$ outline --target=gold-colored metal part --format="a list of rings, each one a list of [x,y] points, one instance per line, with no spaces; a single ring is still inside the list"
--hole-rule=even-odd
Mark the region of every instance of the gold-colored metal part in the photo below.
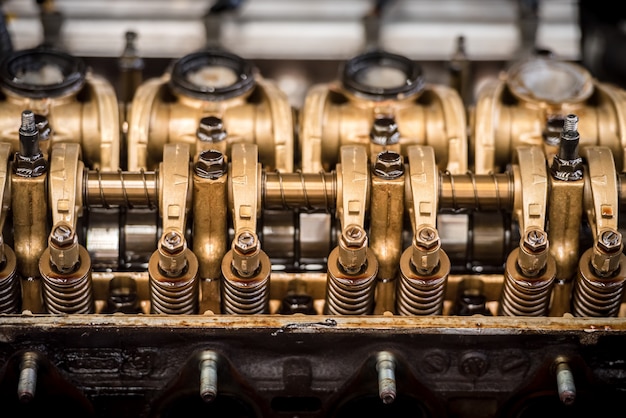
[[[147,172],[142,170],[136,172],[122,171],[104,172],[100,170],[91,170],[86,173],[84,183],[84,202],[87,207],[92,207],[113,208],[117,207],[138,208],[152,208],[157,206],[158,202],[158,187],[159,181],[158,171]]]
[[[512,167],[516,181],[514,208],[513,214],[521,232],[519,247],[513,250],[507,259],[504,274],[504,284],[499,307],[499,315],[514,315],[541,316],[547,314],[556,271],[556,265],[549,252],[550,242],[545,230],[548,198],[548,178],[546,156],[539,146],[517,147],[517,164]]]
[[[199,275],[201,291],[200,312],[211,311],[215,313],[221,313],[220,298],[221,262],[228,249],[228,220],[229,216],[228,197],[228,176],[224,175],[214,178],[206,178],[199,176],[196,172],[193,176],[193,228],[192,243],[193,251],[197,256],[199,264]]]
[[[286,95],[277,88],[272,81],[254,75],[256,84],[253,90],[244,95],[220,101],[202,100],[170,92],[168,85],[170,74],[166,73],[160,77],[146,80],[136,91],[129,114],[128,147],[128,170],[137,171],[141,168],[153,171],[160,161],[163,145],[170,143],[184,143],[190,146],[191,155],[196,155],[196,132],[200,119],[205,116],[215,116],[221,118],[228,135],[226,140],[228,150],[236,143],[252,143],[258,145],[260,161],[269,168],[289,172],[293,172],[293,129],[292,110]],[[173,102],[163,98],[173,93],[177,99]],[[252,94],[261,100],[248,100]]]
[[[340,162],[337,166],[337,218],[338,218],[342,229],[349,225],[353,224],[363,226],[365,219],[365,212],[369,205],[369,189],[370,173],[368,167],[368,157],[364,147],[360,146],[342,146],[339,151],[341,158]]]
[[[168,230],[185,231],[185,224],[191,198],[191,188],[189,179],[190,175],[190,147],[186,144],[167,144],[162,151],[163,159],[159,164],[159,207],[164,231]]]
[[[403,252],[400,261],[400,279],[397,289],[396,309],[399,314],[406,315],[437,315],[443,313],[443,305],[447,280],[451,267],[449,259],[445,252],[441,247],[441,241],[437,232],[438,192],[438,170],[435,161],[435,152],[432,147],[415,145],[407,148],[409,174],[406,178],[406,196],[408,211],[410,216],[413,235],[412,245]]]
[[[254,144],[234,144],[231,151],[229,174],[229,196],[230,207],[234,231],[236,232],[244,228],[253,231],[257,231],[257,219],[261,211],[261,165],[258,160],[258,146]]]
[[[556,263],[557,270],[550,312],[550,316],[560,316],[569,311],[572,284],[577,274],[579,260],[580,242],[580,226],[582,221],[583,205],[584,180],[562,181],[549,176],[550,190],[548,208],[548,230],[550,241],[550,252]]]
[[[9,213],[11,207],[10,176],[10,145],[6,143],[0,143],[0,286],[3,301],[0,304],[0,312],[7,313],[16,313],[21,303],[21,295],[19,289],[20,285],[19,280],[16,275],[17,271],[16,255],[9,245],[6,244],[2,232],[4,229],[8,211]],[[7,292],[13,292],[12,298]]]
[[[446,86],[438,85],[426,85],[424,90],[418,94],[426,100],[418,101],[415,95],[398,100],[372,101],[352,94],[341,86],[339,82],[326,84],[318,84],[311,87],[307,93],[300,115],[300,134],[302,170],[306,173],[315,173],[321,171],[330,171],[341,161],[340,148],[349,145],[361,145],[368,149],[368,155],[375,155],[381,148],[371,147],[369,134],[373,121],[378,117],[393,117],[396,121],[401,135],[399,146],[385,146],[406,156],[406,147],[418,144],[432,146],[436,151],[439,167],[457,175],[467,171],[467,143],[465,110],[461,99],[456,91]]]
[[[170,313],[187,314],[197,312],[198,302],[198,286],[197,282],[198,264],[197,258],[193,252],[187,248],[186,240],[184,234],[189,206],[188,202],[191,198],[190,161],[189,144],[165,144],[163,151],[163,160],[159,165],[159,205],[163,232],[157,249],[151,257],[148,266],[148,271],[150,279],[151,313]]]
[[[82,186],[84,165],[81,159],[81,144],[71,143],[55,144],[51,150],[48,177],[48,192],[51,221],[53,226],[48,241],[48,248],[43,252],[39,261],[39,268],[43,283],[43,300],[47,311],[51,313],[93,313],[95,309],[91,280],[91,258],[86,249],[78,243],[77,232],[78,217],[82,215]]]
[[[405,176],[402,174],[395,178],[389,178],[373,175],[371,179],[371,192],[369,213],[370,217],[369,247],[376,257],[379,265],[377,281],[375,314],[381,314],[387,311],[394,312],[396,279],[399,271],[399,263],[403,248],[402,236],[403,232],[405,188]]]
[[[47,220],[49,215],[48,208],[47,181],[47,173],[34,177],[24,177],[11,172],[11,206],[13,233],[13,247],[16,256],[18,272],[22,280],[22,310],[28,310],[34,313],[40,313],[44,312],[42,296],[41,281],[39,270],[39,260],[42,254],[47,247],[47,238],[49,233]]]
[[[544,316],[548,314],[551,294],[551,289],[553,289],[556,272],[556,265],[553,257],[546,257],[544,268],[539,271],[536,275],[530,278],[518,268],[520,256],[520,248],[515,248],[508,256],[505,267],[504,278],[505,283],[502,290],[498,312],[499,315],[512,316]]]
[[[262,185],[263,189],[262,198],[262,208],[267,209],[301,209],[313,211],[319,210],[326,211],[334,211],[337,200],[337,182],[335,170],[331,172],[307,173],[300,172],[294,173],[270,172],[264,170]]]
[[[325,312],[337,314],[370,314],[374,306],[375,281],[378,270],[378,263],[373,253],[368,247],[367,233],[364,228],[365,222],[365,212],[369,205],[370,173],[368,167],[368,155],[365,147],[356,145],[354,146],[342,146],[340,150],[341,161],[337,166],[337,209],[336,214],[340,227],[339,245],[331,251],[328,261]]]
[[[409,168],[409,175],[407,176],[406,191],[407,204],[414,234],[421,225],[428,225],[436,228],[437,222],[437,213],[439,204],[438,169],[435,163],[435,153],[433,148],[428,146],[412,146],[407,149]]]
[[[590,247],[582,255],[580,259],[578,274],[576,281],[573,287],[571,310],[572,315],[579,317],[615,317],[619,314],[623,296],[626,276],[626,256],[620,251],[617,252],[618,261],[616,270],[610,275],[606,277],[601,277],[593,266],[592,261],[595,249]]]
[[[596,238],[601,231],[605,229],[618,230],[619,197],[618,194],[618,178],[615,164],[612,152],[610,148],[602,146],[594,146],[583,149],[583,155],[587,162],[587,168],[584,172],[585,187],[584,188],[584,207],[593,237]]]
[[[326,294],[324,308],[324,313],[332,315],[368,315],[373,312],[374,306],[376,280],[378,264],[374,254],[371,250],[366,249],[364,267],[361,271],[353,274],[346,274],[345,270],[340,267],[339,256],[339,247],[335,247],[328,256],[326,288]]]
[[[96,168],[106,171],[117,170],[120,166],[120,114],[115,90],[109,81],[88,71],[85,78],[85,84],[80,92],[53,98],[34,99],[18,96],[14,93],[5,90],[6,100],[0,102],[0,142],[10,143],[13,152],[19,150],[19,140],[15,121],[19,120],[22,110],[28,109],[47,118],[54,132],[51,138],[50,150],[56,143],[77,143],[81,146],[83,160],[92,168]],[[87,98],[87,100],[77,98],[78,94]]]
[[[50,261],[52,258],[50,247],[46,248],[42,254],[39,261],[39,268],[41,277],[45,284],[43,287],[43,299],[45,308],[45,312],[56,314],[85,314],[94,313],[95,309],[91,279],[91,267],[90,256],[87,250],[82,246],[77,246],[79,254],[78,255],[79,262],[74,269],[68,272],[60,272],[54,267]]]
[[[594,241],[593,246],[584,252],[578,265],[578,276],[573,290],[571,310],[575,316],[617,316],[626,277],[624,248],[621,234],[618,230],[619,199],[617,182],[618,178],[611,150],[607,147],[588,147],[583,151],[587,161],[587,168],[584,174],[584,206]]]
[[[618,170],[623,169],[624,149],[626,145],[626,109],[623,104],[623,91],[619,87],[593,79],[586,69],[575,63],[560,62],[540,58],[533,62],[540,66],[557,65],[567,67],[569,72],[580,74],[580,85],[571,85],[574,97],[565,96],[551,83],[552,91],[556,91],[555,101],[534,96],[532,91],[526,90],[527,94],[514,94],[518,70],[512,68],[498,78],[484,84],[478,94],[470,118],[471,158],[473,162],[471,169],[475,174],[486,174],[490,172],[501,173],[510,162],[515,162],[515,151],[520,146],[542,146],[549,162],[558,149],[558,144],[544,141],[543,134],[549,119],[564,117],[569,114],[584,115],[578,127],[580,134],[580,148],[596,145],[608,146],[613,153]],[[532,61],[523,65],[533,65]],[[538,68],[537,75],[541,74]]]
[[[61,272],[67,272],[71,270],[80,262],[76,229],[78,217],[82,215],[82,186],[84,165],[81,159],[80,144],[68,143],[53,145],[50,157],[50,165],[48,179],[48,192],[51,211],[52,229],[49,241],[50,261]],[[58,228],[66,228],[68,236],[67,242],[57,244],[54,235]]]
[[[254,144],[248,144],[238,143],[233,145],[231,151],[231,161],[229,169],[229,188],[228,192],[231,215],[235,235],[230,249],[225,255],[221,264],[221,268],[224,279],[222,286],[222,311],[228,313],[250,314],[269,313],[269,287],[271,268],[270,259],[262,249],[256,233],[257,227],[257,219],[261,212],[261,190],[262,168],[259,162],[258,146]]]
[[[514,177],[516,182],[515,190],[514,211],[514,215],[519,223],[520,231],[525,231],[530,228],[545,229],[548,191],[548,178],[546,164],[546,157],[540,147],[518,147],[516,150],[518,164],[513,166]]]
[[[439,249],[439,266],[429,274],[418,273],[413,266],[413,249],[410,247],[403,252],[400,262],[400,269],[401,277],[397,287],[396,307],[395,312],[400,315],[441,315],[444,310],[444,304],[448,279],[451,268],[451,263],[445,251]]]

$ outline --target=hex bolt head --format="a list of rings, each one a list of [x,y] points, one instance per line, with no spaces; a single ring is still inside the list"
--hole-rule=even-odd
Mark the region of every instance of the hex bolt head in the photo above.
[[[609,228],[599,232],[591,257],[591,264],[597,274],[602,277],[607,277],[614,273],[620,266],[620,260],[622,255],[623,243],[622,235],[619,231]]]
[[[199,154],[198,159],[194,167],[195,172],[199,177],[216,180],[226,174],[227,168],[225,159],[223,153],[217,150],[204,150]]]
[[[221,142],[227,138],[227,134],[224,128],[223,122],[220,118],[213,116],[207,116],[209,117],[204,117],[200,120],[198,128],[196,132],[197,137],[200,141],[207,142]]]
[[[532,253],[539,253],[545,251],[548,247],[548,237],[546,232],[541,229],[537,228],[532,228],[527,231],[525,235],[523,240],[523,244],[526,249]]]
[[[598,244],[600,248],[608,253],[619,252],[622,250],[622,236],[620,232],[613,229],[608,229],[601,232],[599,237]]]
[[[394,179],[399,177],[404,174],[404,165],[402,156],[396,152],[387,150],[382,152],[377,155],[373,170],[374,175],[386,179]]]
[[[251,231],[247,230],[241,230],[235,238],[233,244],[234,249],[235,249],[242,254],[250,254],[254,252],[258,249],[258,239],[255,233]]]
[[[379,145],[390,145],[397,144],[400,139],[400,134],[398,130],[398,126],[394,118],[390,117],[379,117],[374,120],[370,133],[370,139],[372,143]]]
[[[436,229],[429,225],[422,225],[417,228],[413,242],[412,249],[411,263],[417,273],[421,275],[430,275],[438,267],[440,260],[440,253],[441,245],[440,238]]]
[[[368,240],[366,231],[360,225],[354,224],[350,224],[344,228],[340,237],[339,242],[338,262],[347,274],[355,274],[361,271],[367,260],[367,248]]]
[[[185,241],[180,232],[176,231],[169,231],[162,235],[161,244],[161,248],[167,253],[171,254],[175,254],[179,253],[184,250],[185,246]]]
[[[51,242],[55,245],[60,248],[69,247],[74,241],[75,235],[73,230],[71,226],[66,224],[60,224],[55,226],[50,237]]]
[[[260,264],[260,257],[261,251],[258,237],[254,231],[243,229],[238,232],[233,240],[232,249],[232,267],[240,277],[248,278],[253,276],[258,271]]]
[[[440,239],[437,231],[434,227],[428,226],[423,226],[418,228],[415,240],[417,245],[427,250],[432,249],[440,244]]]

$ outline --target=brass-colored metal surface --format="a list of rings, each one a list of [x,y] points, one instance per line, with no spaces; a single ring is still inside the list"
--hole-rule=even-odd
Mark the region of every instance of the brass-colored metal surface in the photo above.
[[[588,222],[590,226],[593,238],[595,237],[603,230],[607,228],[617,230],[618,226],[619,203],[618,186],[618,177],[613,154],[608,147],[600,146],[588,147],[583,150],[583,155],[587,162],[587,168],[584,172],[585,187],[584,188],[583,202]]]
[[[514,193],[514,185],[511,172],[508,171],[504,173],[494,173],[477,175],[471,172],[461,174],[439,173],[439,204],[441,209],[448,209],[457,210],[470,209],[479,211],[500,210],[509,210],[513,207]]]
[[[617,271],[609,277],[600,277],[594,270],[591,264],[591,260],[593,249],[590,248],[583,253],[580,259],[578,274],[572,290],[572,296],[571,311],[574,316],[583,317],[614,317],[618,315],[620,311],[620,307],[624,293],[624,286],[626,279],[626,255],[621,254],[619,262],[619,267]]]
[[[548,180],[545,153],[538,147],[517,147],[517,159],[518,163],[516,166],[519,179],[519,187],[515,187],[514,212],[520,226],[520,230],[524,231],[529,228],[535,227],[543,230],[546,225],[546,214],[548,199]]]
[[[200,305],[200,312],[209,310],[215,313],[220,313],[220,295],[221,261],[228,250],[228,177],[224,175],[216,179],[208,179],[193,174],[193,204],[192,211],[193,221],[192,248],[198,259],[199,265],[199,274],[201,296]]]
[[[390,148],[404,155],[407,147],[411,145],[428,145],[433,147],[436,151],[439,168],[455,174],[462,174],[468,169],[467,154],[466,118],[462,100],[456,91],[446,86],[437,84],[427,85],[423,91],[412,96],[397,100],[373,101],[351,94],[338,82],[312,86],[308,91],[300,115],[300,128],[299,137],[301,153],[302,170],[307,173],[332,170],[341,160],[339,151],[342,146],[358,144],[370,149],[370,141],[369,134],[372,122],[378,116],[392,116],[396,119],[401,136],[399,149]],[[369,154],[374,154],[381,149],[372,149]]]
[[[340,162],[337,167],[337,203],[336,216],[342,228],[352,224],[363,226],[365,221],[365,212],[369,205],[369,201],[370,197],[369,193],[370,170],[368,168],[368,157],[364,148],[360,146],[342,146],[340,149]]]
[[[85,204],[88,207],[100,207],[104,208],[119,207],[139,208],[144,207],[151,208],[157,206],[158,200],[158,195],[157,193],[159,181],[158,176],[158,171],[147,172],[142,170],[134,172],[126,171],[112,171],[104,172],[101,170],[93,170],[86,173],[84,182],[85,194],[84,192]]]
[[[508,163],[515,160],[516,149],[520,146],[539,146],[543,148],[549,162],[559,146],[545,141],[543,137],[549,119],[574,113],[581,116],[579,128],[581,138],[580,145],[581,149],[589,146],[600,145],[609,147],[613,153],[618,171],[622,171],[624,158],[624,146],[626,135],[624,120],[623,93],[621,88],[595,79],[581,65],[574,63],[562,63],[555,59],[555,65],[571,66],[573,72],[579,71],[586,87],[558,85],[553,82],[544,83],[544,88],[550,87],[555,96],[553,101],[533,96],[533,92],[528,91],[528,95],[512,96],[510,85],[518,80],[514,67],[503,73],[499,79],[491,80],[483,85],[477,95],[470,127],[472,171],[476,174],[486,174],[490,172],[503,172]],[[575,89],[579,92],[585,89],[590,90],[579,99],[571,99],[564,94],[563,88]],[[539,66],[546,60],[537,57],[536,61]],[[541,71],[537,69],[537,77],[541,78]],[[536,86],[542,86],[537,80]],[[532,65],[532,60],[527,65]]]
[[[448,278],[451,267],[450,261],[444,250],[439,250],[439,260],[438,267],[429,274],[418,273],[414,268],[412,260],[414,252],[412,248],[407,248],[403,253],[400,260],[400,271],[401,275],[397,286],[396,305],[396,313],[404,316],[409,315],[418,315],[422,316],[437,315],[441,315],[443,312]]]
[[[221,267],[223,277],[221,289],[221,311],[225,314],[231,315],[242,314],[246,315],[263,314],[269,313],[270,309],[271,261],[265,252],[260,249],[259,256],[259,268],[253,276],[247,277],[239,277],[233,268],[233,250],[231,249],[224,256],[222,260]]]
[[[189,202],[191,198],[190,166],[190,147],[186,144],[175,144],[166,144],[163,149],[163,159],[159,166],[159,207],[162,220],[162,224],[163,230],[172,229],[178,231],[185,231],[186,227],[186,217],[190,207]]]
[[[386,311],[392,311],[395,301],[395,284],[399,271],[399,262],[403,249],[404,216],[397,216],[404,213],[404,203],[405,179],[403,175],[393,179],[388,179],[373,175],[371,181],[369,247],[376,257],[378,262],[377,301],[374,313],[382,313]]]
[[[48,201],[46,175],[29,178],[19,176],[13,173],[11,177],[11,206],[13,233],[13,248],[15,252],[18,266],[18,271],[23,281],[23,309],[29,310],[35,313],[44,312],[41,298],[41,284],[38,264],[41,255],[47,247],[47,239],[49,231],[48,220]]]
[[[198,263],[197,258],[192,251],[187,248],[183,251],[183,256],[185,260],[185,268],[177,277],[173,277],[163,274],[161,268],[159,267],[160,257],[159,251],[155,251],[150,259],[147,270],[149,278],[149,305],[151,314],[181,315],[198,313],[198,295],[199,289],[197,276],[198,270]]]
[[[254,144],[234,144],[231,153],[231,162],[229,170],[229,180],[230,178],[228,193],[231,216],[234,230],[238,231],[245,228],[256,232],[257,220],[260,213],[261,206],[261,190],[260,186],[261,182],[261,165],[258,158],[258,146]]]
[[[550,190],[548,206],[548,230],[550,241],[550,251],[557,264],[557,280],[570,281],[575,277],[579,255],[580,237],[580,228],[582,220],[584,180],[564,181],[557,180],[549,176]]]
[[[293,124],[291,107],[285,94],[273,85],[272,81],[257,76],[255,90],[244,95],[218,101],[202,100],[171,92],[169,88],[170,74],[166,73],[160,77],[146,80],[137,90],[130,109],[128,136],[128,168],[131,172],[141,169],[153,170],[159,165],[163,145],[170,143],[184,143],[190,146],[191,155],[196,155],[196,132],[200,119],[205,116],[212,115],[222,118],[227,134],[227,147],[228,151],[236,143],[252,143],[258,145],[261,162],[268,167],[286,172],[293,172]],[[176,95],[173,101],[168,98],[172,94]]]
[[[328,262],[325,303],[323,312],[328,315],[368,315],[373,313],[377,271],[378,271],[378,264],[375,256],[371,250],[367,249],[366,254],[366,260],[362,270],[354,274],[347,274],[342,268],[339,262],[339,247],[335,247],[328,256]]]
[[[295,209],[300,208],[304,210],[314,211],[318,210],[333,211],[337,204],[336,172],[302,173],[304,172],[292,173],[271,172],[264,169],[263,174],[263,183],[262,206],[266,209]]]
[[[504,275],[504,283],[500,300],[498,314],[510,316],[545,316],[548,314],[552,288],[556,275],[556,263],[552,257],[548,257],[545,264],[545,268],[535,276],[529,277],[520,271],[518,265],[520,248],[516,248],[509,255],[507,259]]]
[[[59,273],[49,260],[51,260],[50,247],[45,249],[40,258],[38,265],[40,272],[40,276],[43,282],[43,304],[46,313],[59,314],[90,314],[95,313],[95,307],[91,274],[91,262],[89,254],[83,246],[79,246],[79,263],[74,271],[67,273]]]
[[[28,109],[47,118],[53,131],[49,148],[58,143],[78,143],[81,147],[84,160],[89,167],[107,171],[116,170],[120,167],[120,133],[119,108],[115,90],[108,80],[99,75],[87,72],[84,85],[80,92],[58,97],[37,99],[22,97],[5,90],[5,99],[0,102],[0,133],[0,141],[11,144],[11,150],[17,151],[19,146],[16,121],[24,109]],[[86,97],[79,100],[78,95]]]

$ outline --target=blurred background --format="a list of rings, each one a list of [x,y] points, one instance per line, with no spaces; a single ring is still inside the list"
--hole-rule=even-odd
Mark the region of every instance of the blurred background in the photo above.
[[[410,57],[421,65],[427,81],[441,83],[448,81],[452,64],[461,57],[471,64],[471,86],[479,88],[481,79],[495,75],[509,64],[539,49],[549,51],[563,59],[581,62],[599,79],[626,85],[626,34],[625,13],[618,3],[605,0],[318,0],[89,0],[6,0],[0,2],[3,14],[2,50],[21,49],[47,44],[84,58],[93,70],[114,80],[119,72],[119,58],[127,47],[126,32],[134,32],[133,53],[142,59],[145,77],[160,75],[172,60],[205,47],[218,45],[254,62],[266,77],[275,79],[288,96],[295,107],[299,107],[309,86],[314,83],[330,81],[338,75],[338,64],[369,48],[378,48]],[[474,91],[467,91],[464,96],[466,102],[472,102]]]

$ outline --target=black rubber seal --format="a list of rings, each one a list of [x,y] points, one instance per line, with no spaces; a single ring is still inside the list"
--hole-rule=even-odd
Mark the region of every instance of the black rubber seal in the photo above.
[[[370,51],[355,57],[345,63],[342,73],[342,85],[349,91],[357,95],[363,96],[376,101],[391,99],[398,99],[410,96],[423,90],[425,84],[421,67],[416,63],[408,58],[403,56],[383,51]],[[406,83],[400,86],[389,88],[375,87],[358,82],[358,76],[360,72],[375,65],[378,66],[395,68],[401,70],[406,76]]]
[[[254,73],[254,67],[251,63],[239,56],[222,50],[206,50],[187,55],[177,60],[173,66],[170,81],[171,88],[176,92],[181,94],[199,99],[213,101],[219,101],[235,97],[242,95],[252,89],[255,84]],[[224,87],[217,88],[208,86],[201,86],[188,81],[187,76],[189,72],[194,71],[207,66],[223,66],[233,70],[237,75],[237,81],[231,85]]]
[[[14,52],[6,56],[0,65],[0,82],[3,88],[21,96],[35,99],[44,98],[54,98],[75,92],[81,89],[85,83],[86,67],[82,59],[58,50],[43,48],[34,48]],[[60,69],[63,75],[63,79],[60,83],[48,84],[31,84],[18,81],[18,73],[28,70],[35,71],[47,64],[55,65]]]

